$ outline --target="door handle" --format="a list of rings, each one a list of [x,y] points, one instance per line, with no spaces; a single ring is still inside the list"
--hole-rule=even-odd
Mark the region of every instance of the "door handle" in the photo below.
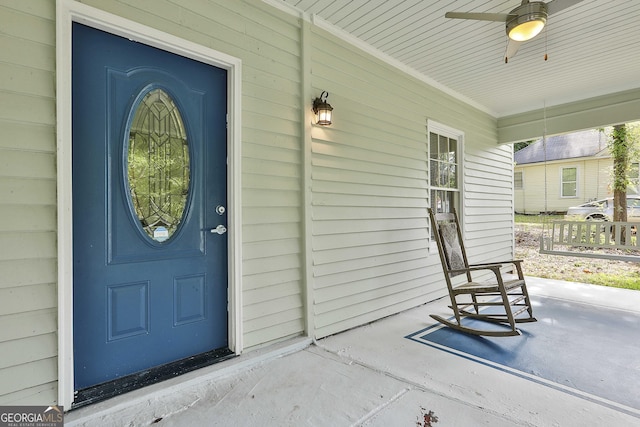
[[[209,231],[213,234],[217,234],[221,235],[226,233],[227,232],[227,228],[223,225],[221,224],[214,228]]]

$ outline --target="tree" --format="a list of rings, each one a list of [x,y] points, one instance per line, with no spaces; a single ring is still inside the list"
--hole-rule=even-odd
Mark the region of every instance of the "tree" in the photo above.
[[[536,141],[534,140],[528,140],[530,141],[526,141],[516,142],[514,145],[514,152],[516,152],[526,147],[532,143]]]
[[[637,122],[632,124],[619,124],[614,126],[609,141],[609,147],[613,160],[613,172],[612,187],[614,194],[614,198],[613,221],[627,222],[627,188],[630,182],[629,177],[629,173],[632,159],[637,159],[639,151],[638,143],[639,139],[640,129]],[[624,244],[625,233],[621,229],[620,238]]]
[[[628,173],[630,165],[629,146],[629,141],[627,137],[627,128],[625,124],[614,125],[609,145],[613,160],[613,174],[612,187],[614,194],[614,200],[613,221],[627,221],[627,213],[626,192],[629,181],[628,177]]]

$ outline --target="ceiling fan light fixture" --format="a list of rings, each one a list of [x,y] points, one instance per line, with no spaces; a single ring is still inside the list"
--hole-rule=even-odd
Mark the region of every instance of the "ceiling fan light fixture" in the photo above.
[[[531,39],[540,33],[546,24],[547,14],[547,9],[545,3],[541,2],[533,2],[522,5],[509,13],[515,17],[508,21],[506,27],[506,32],[509,38],[516,41],[526,41]]]

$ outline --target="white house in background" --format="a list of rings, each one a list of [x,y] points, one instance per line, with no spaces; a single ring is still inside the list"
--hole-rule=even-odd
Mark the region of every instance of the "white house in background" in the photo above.
[[[514,153],[514,201],[516,213],[535,214],[546,211],[557,212],[565,212],[568,207],[612,196],[613,194],[610,186],[613,162],[607,146],[607,133],[596,130],[587,130],[561,135],[546,137],[546,143],[542,138]],[[631,173],[632,184],[629,189],[629,194],[636,194],[638,190],[638,162],[632,164]]]
[[[0,295],[0,405],[57,404],[70,408],[148,381],[123,381],[128,375],[150,371],[159,379],[174,360],[192,360],[195,368],[295,337],[322,338],[442,297],[446,291],[438,256],[430,240],[426,207],[459,208],[469,255],[476,263],[513,256],[513,146],[498,144],[501,126],[513,141],[528,137],[529,122],[539,123],[538,112],[499,119],[350,43],[340,32],[313,24],[308,16],[281,8],[281,2],[253,0],[156,0],[149,2],[114,0],[2,1],[0,13]],[[632,92],[568,106],[581,121],[593,111],[615,111],[610,120],[622,122]],[[332,126],[313,125],[312,101],[327,90],[334,114]],[[606,184],[585,193],[586,159],[576,160],[575,201],[604,195]],[[522,182],[533,179],[525,169]]]

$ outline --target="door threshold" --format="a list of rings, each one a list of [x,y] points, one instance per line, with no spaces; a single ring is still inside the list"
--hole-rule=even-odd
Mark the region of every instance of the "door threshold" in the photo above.
[[[106,420],[113,420],[113,425],[151,425],[153,421],[168,414],[189,409],[195,401],[204,396],[224,378],[239,377],[256,367],[290,354],[305,350],[312,345],[312,339],[304,336],[297,336],[247,351],[222,363],[215,363],[207,367],[158,383],[90,405],[71,410],[65,414],[65,427],[77,427],[99,425],[104,425]]]
[[[132,374],[90,387],[75,392],[72,410],[111,398],[143,387],[167,380],[189,372],[227,360],[236,356],[237,354],[226,348],[211,351],[200,354]]]

